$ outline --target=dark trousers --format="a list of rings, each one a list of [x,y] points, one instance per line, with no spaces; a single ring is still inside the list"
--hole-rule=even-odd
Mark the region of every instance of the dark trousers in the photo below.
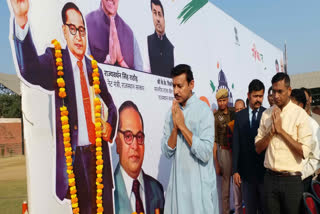
[[[266,214],[264,204],[264,185],[262,181],[254,180],[249,182],[244,180],[243,179],[242,188],[242,193],[245,205],[246,213],[247,214],[257,214],[257,212],[260,214]]]
[[[300,208],[302,200],[303,187],[301,179],[301,176],[280,176],[274,175],[267,171],[264,178],[265,195],[265,199],[266,213],[269,214],[300,214]]]
[[[302,181],[303,185],[304,192],[307,192],[312,193],[311,185],[312,181],[313,175],[310,176],[306,178]]]
[[[76,150],[74,164],[74,171],[76,180],[77,194],[79,202],[80,213],[84,213],[89,214],[97,213],[96,200],[96,168],[95,145],[90,145],[88,146],[80,146],[76,147]],[[104,162],[103,173],[103,183],[104,187],[103,192],[103,201],[104,213],[109,214],[113,214],[113,185],[110,158],[109,150],[107,142],[103,142],[103,158]]]

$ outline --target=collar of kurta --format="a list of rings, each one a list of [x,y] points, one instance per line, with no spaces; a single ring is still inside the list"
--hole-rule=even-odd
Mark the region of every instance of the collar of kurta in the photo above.
[[[192,96],[188,99],[185,106],[183,108],[180,104],[180,108],[182,109],[185,109],[189,107],[191,104],[195,102],[197,98],[194,92],[192,92]]]
[[[296,105],[292,103],[290,99],[286,106],[284,106],[284,109],[283,107],[282,112],[286,112],[289,108],[290,109],[292,105]]]

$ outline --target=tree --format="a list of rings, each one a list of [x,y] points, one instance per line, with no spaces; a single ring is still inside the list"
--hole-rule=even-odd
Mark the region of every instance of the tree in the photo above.
[[[10,90],[5,88],[1,88],[0,99],[0,118],[21,118],[22,114],[21,111],[21,97]]]

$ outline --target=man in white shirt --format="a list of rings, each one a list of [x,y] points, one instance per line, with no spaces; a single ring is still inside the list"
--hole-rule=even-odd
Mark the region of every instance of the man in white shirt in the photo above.
[[[150,176],[144,173],[141,167],[144,159],[145,140],[143,118],[136,105],[131,101],[126,101],[119,107],[119,123],[116,138],[117,152],[119,155],[119,162],[114,172],[115,184],[115,214],[128,214],[135,212],[149,214],[154,214],[156,210],[162,211],[164,206],[164,194],[162,185],[156,180]]]
[[[320,168],[320,147],[319,143],[320,137],[320,128],[317,122],[310,116],[310,123],[312,130],[312,143],[311,152],[308,158],[303,159],[303,164],[304,166],[302,172],[302,176],[301,176],[304,188],[304,192],[311,192],[311,183],[316,171]],[[304,91],[301,89],[293,89],[291,93],[291,101],[307,111],[307,100]]]

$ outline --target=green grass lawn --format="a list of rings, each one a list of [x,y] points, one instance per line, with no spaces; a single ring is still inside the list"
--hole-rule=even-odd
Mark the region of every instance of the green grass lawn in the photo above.
[[[13,214],[17,213],[20,214],[22,210],[22,205],[23,201],[27,201],[27,186],[26,175],[25,156],[15,156],[17,157],[4,158],[0,158],[0,214]]]

